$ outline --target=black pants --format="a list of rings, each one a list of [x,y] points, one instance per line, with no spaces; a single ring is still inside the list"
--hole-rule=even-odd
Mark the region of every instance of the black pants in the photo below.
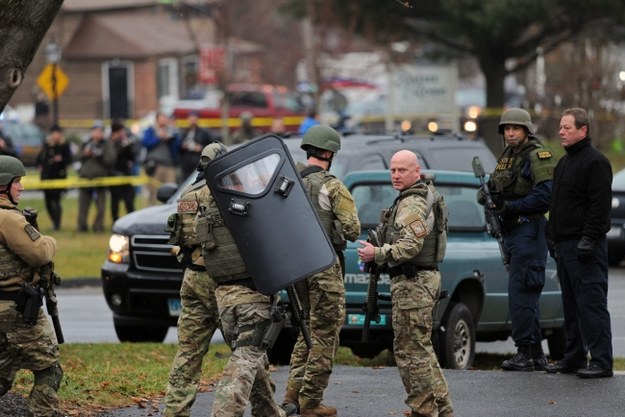
[[[127,213],[133,212],[135,210],[134,203],[135,195],[135,191],[134,186],[128,184],[124,185],[114,186],[110,187],[111,201],[111,213],[113,221],[116,221],[119,217],[119,212],[120,202],[123,201]]]
[[[52,189],[48,190],[44,190],[45,206],[53,225],[54,230],[59,230],[61,226],[62,212],[61,198],[65,191],[66,190],[60,189]]]
[[[587,263],[580,263],[577,257],[577,248],[578,240],[558,242],[557,247],[558,258],[557,263],[558,276],[561,283],[566,335],[566,344],[564,362],[570,366],[577,367],[586,366],[586,355],[589,351],[591,358],[590,363],[595,364],[604,369],[613,369],[613,356],[610,314],[607,307],[608,277],[607,241],[605,237],[598,241],[593,251],[591,261]]]

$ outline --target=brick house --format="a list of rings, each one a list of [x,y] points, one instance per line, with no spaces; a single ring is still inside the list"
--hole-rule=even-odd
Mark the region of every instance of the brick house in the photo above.
[[[139,119],[168,102],[191,95],[204,87],[199,80],[201,51],[214,51],[218,34],[215,23],[204,12],[197,10],[185,18],[173,8],[153,0],[66,0],[27,70],[23,83],[13,96],[9,104],[18,108],[33,107],[38,90],[37,78],[46,65],[44,50],[47,44],[54,41],[62,46],[62,57],[59,66],[69,79],[69,84],[58,100],[60,121],[65,127],[87,128],[94,119],[127,118]],[[257,44],[230,37],[230,52],[234,69],[230,81],[261,83],[261,49]]]

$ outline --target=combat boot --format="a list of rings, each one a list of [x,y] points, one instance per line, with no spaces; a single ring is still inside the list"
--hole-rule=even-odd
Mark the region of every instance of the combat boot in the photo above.
[[[531,346],[531,354],[533,363],[535,370],[544,370],[548,364],[547,359],[543,351],[541,342]]]
[[[323,405],[320,403],[316,405],[310,404],[300,405],[300,417],[337,417],[337,412],[336,408]]]
[[[534,371],[534,364],[531,355],[531,350],[530,346],[519,346],[516,354],[510,359],[504,361],[501,366],[503,370],[518,371]]]
[[[293,414],[299,413],[298,393],[299,392],[292,388],[287,388],[284,399],[282,403],[282,408],[286,410],[288,416],[292,414],[288,414],[291,409],[295,411]]]

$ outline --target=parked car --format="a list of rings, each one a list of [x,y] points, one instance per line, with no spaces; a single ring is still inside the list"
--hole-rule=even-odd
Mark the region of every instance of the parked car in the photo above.
[[[608,252],[608,258],[610,265],[617,266],[625,259],[625,168],[614,174],[612,185],[612,200],[611,223],[611,228],[607,234]]]
[[[7,120],[0,120],[0,124],[2,129],[2,136],[10,138],[17,154],[17,157],[23,162],[25,166],[36,166],[37,158],[42,148],[45,140],[45,134],[36,124],[29,122],[19,122],[16,120],[9,119]]]
[[[165,228],[167,216],[173,212],[181,191],[193,178],[189,179],[176,190],[174,185],[163,186],[159,191],[159,200],[166,204],[147,208],[129,214],[115,221],[108,254],[101,271],[105,298],[112,311],[115,329],[121,341],[163,341],[170,326],[175,326],[180,311],[179,290],[182,279],[182,270],[171,250]],[[496,241],[486,235],[483,214],[478,214],[473,225],[465,232],[460,225],[450,257],[459,259],[448,263],[455,265],[447,288],[451,296],[438,308],[442,315],[438,319],[437,334],[446,348],[446,366],[459,368],[471,366],[474,350],[476,322],[480,340],[496,340],[508,338],[509,332],[507,293],[507,278],[500,259]],[[345,176],[360,170],[375,169],[387,170],[391,155],[399,149],[410,149],[416,152],[424,168],[455,168],[470,172],[472,156],[480,156],[486,170],[494,169],[496,159],[484,144],[445,136],[403,136],[382,135],[345,137],[342,141],[342,148],[333,161],[332,170],[338,177],[349,179],[358,205],[364,230],[377,223],[380,208],[393,202],[389,192],[390,184],[388,170],[369,175],[373,182],[367,194],[355,177]],[[353,243],[347,250],[346,285],[348,289],[348,315],[341,336],[341,344],[350,347],[357,355],[371,356],[391,346],[389,316],[383,309],[383,322],[372,327],[370,344],[359,343],[363,319],[361,310],[368,276],[360,270]],[[556,340],[563,323],[559,289],[549,286],[543,301],[544,316],[550,318],[545,324],[545,331],[552,341]],[[272,361],[285,363],[292,350],[296,329],[285,328],[271,354]],[[458,186],[456,191],[475,206],[477,181],[469,172],[457,175]],[[285,139],[294,161],[303,161],[305,157],[297,139]],[[555,268],[550,267],[550,282],[555,282]],[[557,357],[557,349],[553,348],[551,357]],[[445,178],[457,179],[449,172]],[[388,277],[383,277],[383,284],[388,284]],[[454,329],[446,332],[440,329]]]

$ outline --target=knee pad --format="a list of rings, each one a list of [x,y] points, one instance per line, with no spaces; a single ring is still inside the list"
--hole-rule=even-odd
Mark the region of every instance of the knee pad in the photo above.
[[[63,372],[61,367],[58,362],[50,367],[45,369],[33,372],[35,377],[34,385],[48,385],[56,391],[58,391],[63,376]]]
[[[0,378],[0,397],[2,397],[4,395],[11,389],[12,385],[12,381],[7,380],[3,378]]]

